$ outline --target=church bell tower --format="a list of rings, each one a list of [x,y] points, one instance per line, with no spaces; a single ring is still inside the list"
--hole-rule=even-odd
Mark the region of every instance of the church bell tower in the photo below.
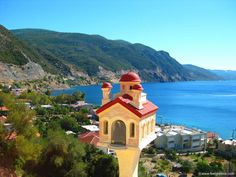
[[[116,94],[113,99],[110,98],[110,94],[112,87],[110,83],[106,82],[102,85],[102,90],[103,94],[102,105],[96,112],[99,117],[99,146],[108,148],[114,150],[117,156],[119,165],[119,177],[138,177],[138,169],[139,157],[142,149],[156,138],[155,133],[155,126],[156,112],[159,108],[151,102],[147,100],[146,93],[143,93],[143,88],[141,84],[141,80],[137,74],[133,72],[129,72],[121,76],[120,83],[120,92]]]

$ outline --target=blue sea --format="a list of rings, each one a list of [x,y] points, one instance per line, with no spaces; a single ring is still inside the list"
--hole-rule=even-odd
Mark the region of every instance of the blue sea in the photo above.
[[[157,113],[157,122],[162,123],[170,123],[183,125],[194,128],[198,128],[207,131],[211,131],[215,132],[225,139],[231,138],[233,129],[236,129],[236,81],[196,81],[192,82],[185,82],[163,83],[143,83],[144,90],[147,94],[148,99],[158,105],[159,109]],[[96,85],[90,86],[78,86],[64,90],[55,90],[51,95],[57,95],[61,93],[72,93],[77,90],[79,90],[86,93],[86,101],[93,104],[100,105],[102,96],[100,86]],[[119,84],[114,84],[113,86],[112,93],[119,92]]]

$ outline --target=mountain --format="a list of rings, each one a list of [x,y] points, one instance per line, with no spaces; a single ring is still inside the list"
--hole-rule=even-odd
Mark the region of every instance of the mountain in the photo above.
[[[196,68],[188,66],[184,66],[179,63],[165,51],[157,51],[149,47],[142,44],[133,44],[123,40],[110,40],[98,35],[90,35],[78,33],[65,33],[39,29],[22,29],[10,31],[0,25],[0,79],[27,80],[41,79],[47,77],[51,79],[51,76],[60,76],[63,80],[57,82],[64,82],[65,80],[69,83],[84,84],[92,84],[100,82],[104,80],[109,80],[116,83],[122,73],[132,70],[139,73],[143,81],[155,81],[159,82],[176,81],[201,80],[210,80],[220,78],[201,68],[201,72],[197,72]]]
[[[23,41],[19,39],[11,32],[4,27],[0,25],[0,75],[1,81],[8,80],[30,80],[41,79],[47,74],[45,73],[59,74],[61,73],[66,74],[66,66],[64,63],[49,55],[45,52],[43,53],[39,51]],[[61,70],[58,68],[63,68]]]
[[[193,80],[221,80],[224,79],[220,76],[210,71],[200,67],[194,65],[188,64],[182,66],[188,71],[190,75]]]
[[[45,74],[44,70],[42,69],[41,65],[34,62],[36,60],[40,61],[42,60],[43,62],[43,58],[42,58],[30,48],[21,41],[12,35],[12,33],[2,26],[0,26],[0,75],[1,81],[28,79],[26,78],[31,79],[42,78]]]
[[[222,78],[225,80],[236,80],[236,71],[230,70],[209,70],[209,71]]]
[[[107,79],[113,76],[118,78],[121,73],[128,70],[138,71],[144,81],[158,81],[162,82],[167,81],[182,81],[191,80],[190,76],[183,66],[174,59],[165,51],[157,51],[151,48],[141,44],[134,44],[121,40],[110,40],[98,35],[91,35],[76,33],[64,33],[45,30],[37,29],[23,29],[12,31],[17,37],[36,49],[41,55],[47,53],[54,58],[71,65],[77,70],[86,74],[91,77],[96,76],[100,79]]]

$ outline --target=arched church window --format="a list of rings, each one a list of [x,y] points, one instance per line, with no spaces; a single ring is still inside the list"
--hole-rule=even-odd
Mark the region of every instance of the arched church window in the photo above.
[[[103,127],[104,126],[103,132],[104,134],[108,134],[108,121],[104,121]]]
[[[132,123],[130,125],[130,137],[135,137],[135,125],[136,124]]]

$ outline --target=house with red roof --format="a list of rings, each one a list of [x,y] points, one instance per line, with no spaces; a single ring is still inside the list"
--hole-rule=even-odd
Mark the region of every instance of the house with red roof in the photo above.
[[[99,132],[97,131],[90,131],[79,135],[79,140],[83,143],[91,144],[95,146],[99,149],[103,151],[105,153],[110,154],[114,154],[114,151],[108,148],[106,148],[98,146],[99,138]]]
[[[219,138],[219,135],[213,132],[207,132],[207,142],[209,142]]]
[[[97,144],[99,141],[99,132],[97,131],[95,132],[87,132],[79,135],[79,140],[84,143],[92,144],[96,146],[97,146]]]
[[[10,110],[5,106],[0,106],[0,111],[3,111],[6,112]]]

